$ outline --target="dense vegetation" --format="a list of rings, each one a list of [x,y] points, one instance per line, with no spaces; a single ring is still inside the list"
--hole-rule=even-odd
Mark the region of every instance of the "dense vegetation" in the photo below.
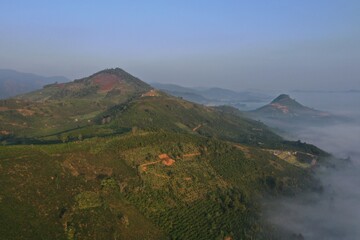
[[[69,84],[48,86],[42,90],[14,99],[0,101],[0,126],[2,146],[0,152],[0,235],[5,239],[255,239],[274,239],[273,230],[262,220],[260,200],[263,196],[293,195],[306,189],[316,189],[318,184],[312,175],[313,163],[326,154],[314,146],[299,142],[285,141],[271,131],[262,123],[245,118],[240,112],[228,107],[211,108],[185,101],[152,89],[146,84],[119,69],[114,69],[101,72]]]
[[[292,194],[314,183],[309,170],[301,169],[282,160],[263,150],[190,135],[167,132],[137,132],[109,138],[95,138],[70,143],[51,145],[26,145],[1,147],[0,168],[2,173],[0,177],[1,188],[0,221],[2,226],[0,234],[8,239],[116,239],[159,239],[169,236],[173,239],[220,239],[229,236],[239,239],[255,238],[270,239],[269,233],[265,232],[261,223],[258,199],[262,194]],[[167,166],[160,161],[158,156],[164,152],[176,161],[171,166]]]

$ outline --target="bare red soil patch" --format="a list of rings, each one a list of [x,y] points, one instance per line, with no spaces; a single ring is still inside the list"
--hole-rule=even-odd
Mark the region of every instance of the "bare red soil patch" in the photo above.
[[[100,91],[104,91],[106,92],[112,90],[121,80],[120,78],[112,74],[102,73],[101,73],[92,78],[92,82],[97,85],[100,86]]]
[[[288,107],[285,106],[278,103],[273,103],[270,105],[280,110],[284,113],[287,114],[285,113],[289,113],[289,111]]]
[[[166,154],[160,154],[158,157],[163,160],[164,159],[168,158],[170,157]]]
[[[10,135],[10,132],[6,130],[1,130],[0,133],[0,135]]]
[[[0,111],[6,111],[10,109],[6,107],[0,107]]]
[[[147,166],[152,165],[153,165],[160,162],[162,160],[158,160],[158,161],[149,162],[144,164],[141,164],[140,167],[142,171],[146,171],[147,170]]]
[[[16,109],[21,115],[26,116],[32,116],[35,112],[31,110],[25,109]]]
[[[146,172],[148,168],[148,166],[156,164],[161,162],[162,164],[166,166],[170,166],[174,164],[175,162],[175,160],[170,158],[167,154],[161,154],[158,156],[160,160],[149,162],[142,164],[139,166],[142,172]]]
[[[159,157],[162,161],[162,165],[163,164],[167,166],[170,166],[174,164],[175,162],[175,160],[170,158],[167,154],[160,154]]]
[[[167,166],[170,166],[174,164],[175,162],[176,161],[170,158],[168,159],[166,159],[162,161],[163,164]]]
[[[142,97],[150,96],[151,97],[159,96],[159,93],[155,90],[153,89],[149,91],[143,94],[142,93]]]
[[[195,153],[184,154],[183,157],[189,157],[198,156],[201,154],[199,152],[195,152]]]

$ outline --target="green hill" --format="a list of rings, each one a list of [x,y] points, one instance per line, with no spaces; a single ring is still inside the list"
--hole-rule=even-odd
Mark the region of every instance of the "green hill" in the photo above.
[[[0,236],[7,239],[276,239],[276,231],[262,219],[261,200],[263,196],[294,195],[301,191],[320,188],[312,173],[313,169],[327,154],[314,146],[299,142],[286,141],[271,131],[263,124],[247,118],[238,110],[225,106],[212,108],[186,101],[153,89],[148,85],[120,69],[109,69],[70,83],[49,85],[40,90],[16,98],[0,101],[0,127],[1,141],[4,146],[0,146]]]
[[[38,90],[18,97],[19,99],[40,101],[51,100],[77,99],[88,98],[94,98],[97,100],[103,100],[120,101],[128,98],[148,90],[151,88],[149,85],[119,68],[107,69],[96,73],[88,77],[76,80],[66,83],[58,83],[47,85],[41,90]]]
[[[151,89],[150,86],[122,70],[118,68],[101,71],[89,77],[77,80],[67,83],[47,85],[42,89],[14,98],[0,101],[0,134],[6,137],[26,139],[60,133],[69,131],[90,125],[94,125],[94,119],[113,106],[130,101]]]
[[[0,199],[1,224],[0,235],[6,239],[160,239],[169,237],[173,239],[221,239],[229,235],[237,239],[272,239],[271,234],[263,223],[258,198],[264,194],[293,194],[316,184],[309,170],[310,165],[299,166],[293,162],[278,157],[267,150],[205,138],[193,135],[161,131],[163,132],[137,132],[109,138],[95,138],[73,143],[45,145],[22,145],[1,147],[0,166],[1,171],[0,180]],[[165,154],[175,162],[160,158]]]
[[[280,143],[282,139],[268,130],[266,126],[260,123],[238,115],[186,101],[180,98],[174,97],[153,89],[150,86],[120,69],[109,69],[97,73],[89,77],[64,84],[54,84],[47,86],[40,90],[11,99],[0,101],[0,116],[1,120],[0,127],[3,139],[10,141],[25,142],[30,143],[76,139],[80,136],[85,137],[102,136],[130,131],[134,129],[151,130],[157,130],[162,129],[211,137],[217,137],[228,140],[255,145],[272,145]]]

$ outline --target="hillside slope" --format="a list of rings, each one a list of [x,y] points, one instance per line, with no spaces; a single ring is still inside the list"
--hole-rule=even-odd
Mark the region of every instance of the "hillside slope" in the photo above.
[[[40,90],[23,95],[16,98],[0,101],[0,134],[3,140],[33,143],[37,141],[58,141],[76,139],[81,135],[82,137],[105,136],[110,134],[127,132],[137,128],[145,130],[157,130],[162,129],[185,133],[195,134],[208,137],[216,137],[221,139],[254,145],[263,145],[274,146],[282,143],[282,139],[268,129],[265,125],[245,117],[183,100],[153,89],[145,83],[120,69],[109,69],[97,73],[89,77],[63,84],[54,84],[46,86]]]
[[[40,90],[11,99],[0,101],[0,140],[4,146],[0,146],[0,225],[0,235],[6,239],[232,239],[276,239],[276,231],[261,219],[262,207],[259,200],[266,195],[294,195],[301,191],[319,189],[319,184],[312,174],[313,170],[327,154],[313,145],[285,140],[271,131],[263,124],[245,117],[243,113],[232,107],[208,107],[183,100],[154,89],[145,83],[120,69],[109,69],[70,83],[49,85]]]
[[[187,134],[168,132],[139,132],[109,138],[94,138],[71,143],[47,145],[24,145],[0,147],[0,225],[0,235],[6,239],[176,239],[238,239],[273,239],[273,233],[263,222],[259,197],[265,194],[276,195],[280,194],[291,195],[309,188],[317,188],[311,173],[311,164],[305,164],[295,157],[291,160],[280,158],[270,151]]]
[[[68,131],[86,126],[93,126],[97,124],[94,121],[96,117],[115,105],[130,101],[151,89],[150,86],[120,69],[109,69],[93,74],[92,76],[66,83],[46,85],[43,89],[22,95],[12,99],[0,100],[0,133],[3,137],[28,138],[33,138],[39,136],[44,136]]]

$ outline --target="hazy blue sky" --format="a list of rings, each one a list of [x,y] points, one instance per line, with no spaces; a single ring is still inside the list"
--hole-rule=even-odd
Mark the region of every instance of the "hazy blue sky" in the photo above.
[[[163,82],[194,86],[219,86],[241,90],[250,88],[265,89],[339,89],[360,88],[360,0],[354,0],[235,0],[188,0],[108,1],[72,0],[36,1],[0,0],[0,68],[9,68],[46,75],[62,75],[72,78],[84,77],[101,69],[118,66],[149,82]]]

